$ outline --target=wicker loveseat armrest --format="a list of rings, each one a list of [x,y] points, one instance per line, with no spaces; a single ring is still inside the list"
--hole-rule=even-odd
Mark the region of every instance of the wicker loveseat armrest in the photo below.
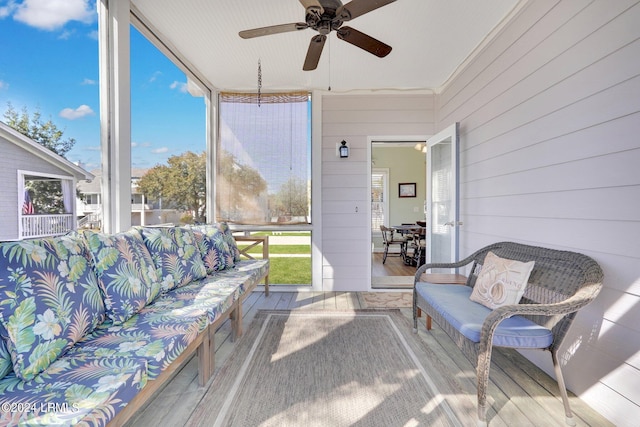
[[[506,305],[495,309],[485,318],[482,328],[481,341],[480,346],[487,345],[493,340],[490,339],[498,324],[503,320],[510,317],[518,315],[531,315],[552,316],[569,314],[577,311],[592,301],[597,296],[602,284],[589,284],[581,289],[572,296],[561,302],[545,304],[522,304]]]
[[[562,301],[556,303],[542,304],[523,304],[507,305],[494,309],[486,318],[483,323],[479,348],[480,353],[490,350],[494,332],[500,322],[507,318],[518,315],[531,316],[535,315],[546,316],[553,316],[566,315],[577,311],[591,302],[598,294],[602,287],[602,283],[589,283],[580,288],[575,294]]]
[[[476,260],[473,255],[457,262],[449,263],[431,263],[425,264],[421,266],[416,270],[414,284],[421,281],[420,280],[423,273],[430,269],[441,268],[446,269],[459,268],[470,264]]]

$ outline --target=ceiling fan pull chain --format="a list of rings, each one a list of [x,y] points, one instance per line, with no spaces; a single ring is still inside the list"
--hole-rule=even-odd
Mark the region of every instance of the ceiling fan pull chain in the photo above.
[[[331,37],[329,37],[328,54],[328,66],[329,72],[328,70],[329,76],[329,80],[328,91],[331,91]]]
[[[258,107],[262,106],[261,105],[261,98],[262,78],[261,61],[259,58],[258,63],[258,82],[257,95]]]

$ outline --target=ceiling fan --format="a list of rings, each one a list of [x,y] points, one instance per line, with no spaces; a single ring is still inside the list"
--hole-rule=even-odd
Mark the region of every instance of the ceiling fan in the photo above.
[[[392,49],[390,46],[366,34],[347,26],[342,26],[345,21],[349,21],[369,12],[391,3],[397,0],[353,0],[343,6],[341,0],[298,0],[305,8],[305,22],[291,23],[240,31],[239,36],[245,39],[280,33],[297,31],[310,28],[318,32],[311,40],[302,70],[308,71],[316,69],[328,34],[335,30],[338,38],[363,49],[368,52],[381,58],[387,56]]]

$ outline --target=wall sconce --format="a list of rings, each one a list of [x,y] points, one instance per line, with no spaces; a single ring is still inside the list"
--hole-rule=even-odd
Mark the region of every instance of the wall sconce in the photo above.
[[[339,157],[342,158],[348,158],[349,156],[349,148],[346,141],[344,139],[340,144],[338,148]]]

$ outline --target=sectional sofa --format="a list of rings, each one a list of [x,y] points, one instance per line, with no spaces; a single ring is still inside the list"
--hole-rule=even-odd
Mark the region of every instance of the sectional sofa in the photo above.
[[[75,425],[98,426],[123,424],[183,365],[195,354],[197,358],[200,384],[205,385],[214,369],[213,335],[221,323],[231,316],[234,335],[241,334],[241,301],[262,280],[268,290],[269,261],[266,252],[262,259],[241,259],[237,244],[226,223],[187,227],[134,228],[129,231],[110,235],[88,231],[52,238],[0,243],[0,425]],[[267,250],[268,244],[264,237],[259,239]]]

